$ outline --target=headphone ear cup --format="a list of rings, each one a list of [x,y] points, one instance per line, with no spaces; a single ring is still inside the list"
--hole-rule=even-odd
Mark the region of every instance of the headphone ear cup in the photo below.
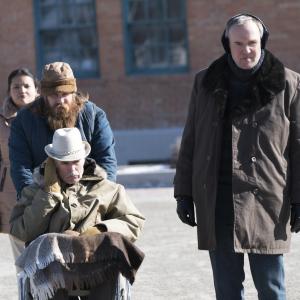
[[[230,53],[229,41],[228,37],[225,36],[225,29],[222,35],[221,41],[224,49],[226,53]]]
[[[263,26],[263,31],[264,29],[263,35],[261,39],[261,48],[264,49],[268,40],[269,34],[268,30],[267,29],[262,22]]]

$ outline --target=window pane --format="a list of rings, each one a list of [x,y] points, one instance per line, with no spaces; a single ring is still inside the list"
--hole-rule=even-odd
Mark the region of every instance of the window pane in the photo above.
[[[77,24],[90,24],[93,19],[95,18],[93,9],[91,5],[81,5],[77,7],[76,8],[74,11],[74,19]]]
[[[59,36],[56,31],[47,31],[49,32],[45,32],[41,37],[41,42],[43,46],[44,49],[53,48],[60,48],[59,41]]]
[[[43,6],[52,5],[56,4],[57,0],[40,0],[40,5]]]
[[[164,43],[166,38],[165,33],[165,32],[164,28],[161,28],[156,26],[152,28],[149,28],[149,35],[150,43]]]
[[[128,17],[128,21],[137,21],[145,19],[145,5],[144,1],[140,0],[134,0],[136,1],[131,1],[129,2]]]
[[[137,46],[142,45],[146,42],[148,38],[147,31],[146,32],[145,28],[133,28],[132,31],[132,43]]]
[[[163,6],[163,1],[161,0],[152,0],[148,2],[149,7],[148,8],[148,13],[149,19],[153,20],[157,19],[163,19],[163,15],[164,11]]]
[[[167,63],[166,50],[164,46],[158,46],[156,47],[152,47],[150,48],[151,54],[151,63],[152,67],[163,67],[167,65]]]
[[[150,64],[150,56],[149,47],[145,46],[141,45],[143,46],[135,47],[134,49],[133,58],[133,62],[134,66],[142,68],[144,67],[148,67]]]
[[[40,61],[41,65],[57,60],[64,61],[70,63],[77,76],[81,77],[98,75],[98,44],[96,28],[96,24],[94,0],[35,0],[39,16],[39,37],[40,45],[39,49],[41,58]]]
[[[59,43],[61,44],[61,48],[64,48],[69,47],[74,49],[74,52],[78,47],[82,46],[80,44],[80,37],[77,30],[64,30],[56,33],[59,39]]]
[[[74,4],[92,4],[93,2],[93,0],[72,0],[76,3]]]
[[[185,41],[185,31],[183,27],[184,26],[177,25],[173,25],[169,30],[169,41],[172,43],[184,43]]]
[[[134,48],[134,64],[138,67],[147,67],[149,68],[164,67],[168,65],[166,50],[167,49],[163,46],[165,45],[157,45],[143,44],[145,45],[141,45]]]
[[[144,26],[142,27],[134,27],[132,30],[132,42],[134,45],[145,44],[151,44],[164,43],[165,41],[165,32],[163,28],[159,28],[151,26]]]
[[[58,14],[57,7],[53,6],[48,6],[46,7],[41,7],[40,15],[41,23],[41,28],[49,28],[54,27],[58,24],[57,17]]]
[[[185,0],[124,0],[127,5],[128,16],[126,16],[127,25],[126,30],[126,40],[128,44],[128,57],[126,57],[130,71],[135,72],[143,72],[159,70],[163,71],[173,70],[185,70],[188,64],[187,51],[186,30],[185,25],[184,12]]]
[[[181,18],[182,14],[183,16],[183,12],[182,1],[180,0],[166,0],[167,2],[167,14],[168,18]]]
[[[61,58],[60,51],[58,51],[58,50],[54,48],[49,48],[51,49],[46,49],[44,50],[45,60],[45,64],[50,63],[56,61],[61,61]]]
[[[76,30],[77,41],[77,45],[82,48],[97,47],[97,38],[92,29],[93,28],[83,28],[77,31]],[[85,47],[88,45],[90,47]]]
[[[185,47],[182,45],[178,44],[176,45],[172,45],[171,48],[169,52],[170,58],[170,62],[172,65],[181,66],[185,66],[187,63],[187,53]]]
[[[66,2],[62,2],[61,5],[59,12],[59,23],[63,25],[74,24],[75,22],[74,10],[73,5],[71,5]]]
[[[98,49],[96,48],[93,48],[89,49],[81,49],[81,52],[80,50],[78,60],[80,63],[80,69],[90,72],[97,72],[98,67],[96,61],[97,63]]]

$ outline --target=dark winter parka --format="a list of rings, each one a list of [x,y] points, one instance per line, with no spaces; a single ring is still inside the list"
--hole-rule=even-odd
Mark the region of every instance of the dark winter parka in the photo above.
[[[289,220],[291,203],[300,203],[300,75],[284,67],[282,63],[266,50],[264,60],[253,83],[249,99],[241,99],[233,114],[232,121],[232,189],[234,216],[233,238],[234,250],[238,252],[277,254],[288,252],[290,245],[290,229]],[[213,62],[208,69],[199,72],[195,78],[188,115],[184,131],[174,180],[175,190],[175,196],[192,196],[196,207],[198,242],[199,249],[211,250],[216,247],[215,226],[215,211],[220,155],[222,139],[222,122],[228,94],[228,80],[230,73],[226,55]]]

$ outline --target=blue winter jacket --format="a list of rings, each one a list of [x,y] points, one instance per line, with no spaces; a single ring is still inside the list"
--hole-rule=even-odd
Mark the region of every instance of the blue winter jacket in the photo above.
[[[52,139],[54,131],[50,129],[47,123],[46,117],[36,112],[34,108],[41,105],[43,98],[39,98],[30,106],[20,110],[14,121],[12,122],[9,140],[9,156],[11,164],[11,176],[17,191],[19,195],[23,187],[33,183],[32,175],[33,169],[42,163],[47,157],[44,149],[45,145],[52,143]],[[91,152],[89,157],[95,159],[97,163],[105,169],[110,180],[115,181],[116,177],[117,164],[114,147],[115,143],[112,131],[104,111],[91,102],[87,101],[84,105],[80,112],[76,122],[76,127],[80,130],[83,140],[88,141],[91,146]]]

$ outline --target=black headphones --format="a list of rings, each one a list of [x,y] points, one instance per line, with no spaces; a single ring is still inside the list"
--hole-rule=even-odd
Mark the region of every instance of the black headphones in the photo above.
[[[228,37],[225,36],[226,32],[226,28],[230,27],[235,21],[236,19],[237,18],[241,16],[247,16],[251,17],[261,23],[261,24],[263,28],[263,34],[261,38],[261,48],[264,49],[266,45],[268,39],[269,33],[265,25],[262,21],[261,19],[256,16],[247,13],[243,13],[234,16],[230,18],[226,24],[226,26],[221,38],[222,44],[224,48],[227,53],[230,53],[229,41]]]

